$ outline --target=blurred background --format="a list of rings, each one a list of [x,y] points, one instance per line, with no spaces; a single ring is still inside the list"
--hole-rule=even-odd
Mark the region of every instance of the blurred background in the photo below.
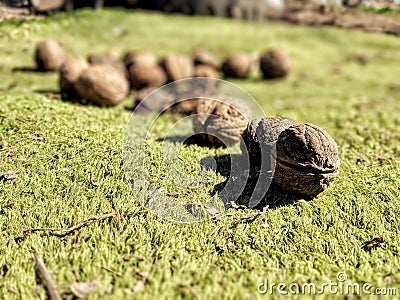
[[[280,14],[284,11],[296,9],[306,9],[311,5],[326,5],[338,7],[359,8],[376,9],[385,12],[389,10],[396,10],[400,2],[400,0],[217,0],[219,1],[211,0],[82,0],[78,1],[74,0],[4,0],[0,2],[3,7],[23,8],[27,9],[32,13],[53,13],[60,10],[71,11],[78,8],[87,7],[92,7],[99,10],[105,6],[118,6],[156,10],[172,13],[180,13],[196,15],[213,15],[223,17],[230,17],[248,19],[256,19],[261,20],[269,17],[272,15]]]

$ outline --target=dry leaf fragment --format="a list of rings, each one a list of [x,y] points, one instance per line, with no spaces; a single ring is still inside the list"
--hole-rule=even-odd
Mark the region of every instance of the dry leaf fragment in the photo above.
[[[4,172],[1,176],[2,179],[6,180],[10,180],[15,179],[17,178],[19,173],[18,172],[18,171],[13,170],[9,170],[5,172]]]
[[[9,144],[6,140],[2,139],[1,144],[2,149],[6,149],[9,145]]]
[[[140,280],[140,281],[137,282],[134,287],[133,290],[134,293],[140,293],[145,291],[145,287],[144,282]]]
[[[73,295],[80,299],[86,299],[89,295],[94,293],[98,291],[99,281],[96,277],[95,279],[89,282],[79,282],[71,284],[69,288]]]

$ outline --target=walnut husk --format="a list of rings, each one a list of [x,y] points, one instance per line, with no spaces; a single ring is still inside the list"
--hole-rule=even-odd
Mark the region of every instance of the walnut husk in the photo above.
[[[53,40],[46,40],[39,43],[36,48],[35,54],[35,58],[38,70],[43,71],[57,71],[61,67],[65,60],[66,56],[65,52],[63,48],[57,41]]]
[[[340,164],[337,145],[334,139],[323,129],[315,125],[306,123],[307,124],[297,124],[287,129],[280,134],[276,144],[277,153],[276,166],[274,177],[275,182],[283,189],[292,193],[307,196],[315,196],[326,189],[336,176],[338,175]]]
[[[89,100],[101,106],[112,106],[117,104],[123,100],[127,95],[129,91],[129,84],[125,76],[111,66],[107,65],[93,65],[95,66],[90,66],[83,71],[75,84],[78,94],[81,98]]]
[[[292,63],[289,57],[285,52],[278,50],[270,50],[262,55],[260,58],[260,68],[262,72],[265,79],[269,79],[280,78],[284,77],[288,75],[292,66]]]

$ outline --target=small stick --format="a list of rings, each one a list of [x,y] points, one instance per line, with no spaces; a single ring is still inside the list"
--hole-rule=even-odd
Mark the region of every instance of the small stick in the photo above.
[[[118,277],[122,277],[124,276],[120,273],[109,268],[105,266],[101,266],[102,269],[107,271],[117,276]]]
[[[67,228],[33,228],[25,230],[24,231],[25,234],[30,234],[37,231],[59,231],[63,232],[67,234],[79,229],[84,226],[94,221],[101,220],[112,217],[116,217],[120,213],[112,212],[114,213],[110,213],[103,215],[97,216],[93,216],[71,227]]]
[[[53,281],[45,265],[40,256],[36,253],[34,255],[35,261],[41,275],[42,275],[44,282],[45,280],[47,290],[50,298],[52,300],[62,300],[62,299],[58,291],[56,286]]]

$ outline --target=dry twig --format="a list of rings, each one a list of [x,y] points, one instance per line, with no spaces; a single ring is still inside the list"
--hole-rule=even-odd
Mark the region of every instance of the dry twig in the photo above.
[[[33,228],[25,230],[24,231],[25,234],[30,234],[37,231],[59,231],[68,234],[85,226],[86,225],[95,221],[106,219],[112,217],[118,218],[119,214],[118,212],[112,212],[114,213],[110,213],[103,215],[97,216],[93,216],[71,227],[67,228]]]
[[[109,268],[105,266],[100,267],[104,270],[109,272],[113,274],[118,277],[123,277],[123,274],[120,273]]]
[[[54,283],[45,265],[40,256],[36,253],[35,252],[34,256],[36,264],[40,273],[42,277],[45,282],[48,293],[51,300],[60,300],[62,299],[55,284]]]

